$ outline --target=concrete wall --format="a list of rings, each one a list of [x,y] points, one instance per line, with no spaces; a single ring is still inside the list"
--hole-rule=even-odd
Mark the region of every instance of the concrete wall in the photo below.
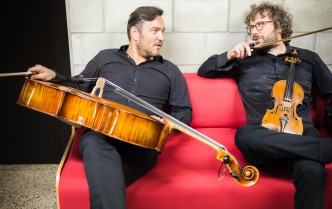
[[[249,8],[251,4],[262,2],[257,0],[66,0],[72,75],[76,75],[82,71],[89,60],[101,50],[107,48],[116,48],[128,43],[126,28],[129,15],[135,8],[145,5],[156,5],[164,10],[163,17],[166,25],[165,40],[161,53],[165,59],[171,60],[184,72],[196,72],[198,68],[210,55],[223,53],[238,42],[246,40],[245,24],[243,22],[244,14]],[[273,0],[283,5],[293,14],[294,25],[293,30],[295,35],[325,28],[332,27],[332,0]],[[331,53],[332,43],[332,30],[314,34],[291,40],[292,45],[312,50],[318,53],[332,71],[332,57]]]

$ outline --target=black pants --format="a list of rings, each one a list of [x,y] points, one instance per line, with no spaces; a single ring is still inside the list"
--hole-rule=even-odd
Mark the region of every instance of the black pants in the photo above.
[[[125,188],[153,168],[157,160],[158,152],[156,151],[143,148],[123,142],[119,140],[111,138],[97,132],[89,131],[82,135],[80,142],[80,148],[83,158],[85,171],[88,183],[90,196],[90,209],[126,209],[126,199]]]
[[[294,181],[293,182],[296,190],[294,199],[295,203],[295,209],[323,209],[326,172],[322,157],[325,156],[322,149],[321,141],[326,139],[321,139],[317,130],[314,127],[305,129],[302,136],[293,134],[273,132],[263,127],[254,125],[246,125],[238,129],[235,138],[236,145],[243,154],[247,162],[250,164],[261,168],[286,164],[291,166]]]

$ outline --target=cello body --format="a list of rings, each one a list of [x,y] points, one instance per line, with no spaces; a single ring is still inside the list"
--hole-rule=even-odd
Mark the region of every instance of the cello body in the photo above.
[[[162,151],[169,134],[170,130],[168,126],[141,112],[134,109],[106,99],[69,87],[62,86],[58,84],[29,79],[27,77],[20,93],[17,103],[23,106],[34,110],[39,111],[57,118],[75,127],[86,127],[90,129],[125,142],[146,148],[154,149],[160,152]]]

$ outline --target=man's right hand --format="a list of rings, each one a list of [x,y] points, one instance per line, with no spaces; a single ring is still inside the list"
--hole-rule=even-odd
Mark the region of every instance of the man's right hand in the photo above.
[[[242,59],[248,56],[251,56],[251,50],[250,46],[255,44],[255,41],[251,40],[252,41],[238,43],[238,44],[233,47],[233,48],[228,51],[227,56],[228,61],[232,60],[233,59]]]
[[[52,79],[55,78],[56,74],[54,71],[48,68],[38,64],[34,66],[29,68],[28,71],[28,72],[32,72],[35,73],[31,75],[31,79],[33,79],[47,81]]]

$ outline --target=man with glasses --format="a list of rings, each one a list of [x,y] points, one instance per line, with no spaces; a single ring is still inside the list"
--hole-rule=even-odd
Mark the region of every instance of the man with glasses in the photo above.
[[[322,139],[317,131],[313,126],[311,119],[310,110],[313,105],[311,92],[314,85],[325,98],[332,98],[332,76],[331,72],[318,55],[311,51],[292,46],[287,42],[277,41],[291,36],[292,32],[292,15],[279,5],[265,2],[258,5],[253,4],[245,20],[247,32],[251,36],[251,40],[237,44],[228,51],[218,55],[214,55],[207,59],[199,68],[198,75],[205,77],[235,77],[246,112],[247,124],[237,130],[235,137],[235,144],[243,154],[247,162],[260,168],[283,165],[291,168],[294,180],[293,182],[296,190],[294,200],[296,209],[323,209],[326,172],[324,165],[332,162],[332,139]],[[287,80],[290,68],[295,71],[294,80],[300,86],[304,93],[302,104],[296,107],[291,107],[302,120],[303,133],[294,133],[276,130],[263,125],[262,121],[267,111],[274,108],[275,102],[271,98],[271,91],[277,81]],[[295,70],[291,65],[286,58],[293,58],[297,51],[299,60],[295,64]]]

